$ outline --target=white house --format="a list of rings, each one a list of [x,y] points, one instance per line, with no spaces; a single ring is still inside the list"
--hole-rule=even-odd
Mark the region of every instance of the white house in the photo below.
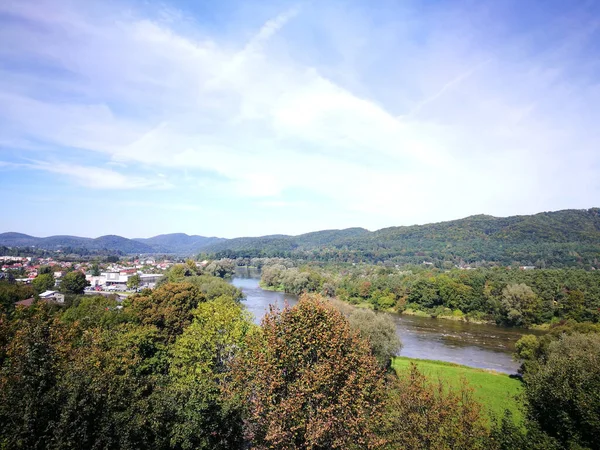
[[[38,295],[40,299],[49,300],[53,300],[59,303],[64,303],[64,298],[65,298],[64,294],[62,294],[56,291],[52,291],[48,290]]]

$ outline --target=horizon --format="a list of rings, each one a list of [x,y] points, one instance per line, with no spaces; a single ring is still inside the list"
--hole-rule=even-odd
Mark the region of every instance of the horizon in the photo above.
[[[0,50],[0,174],[6,195],[0,228],[37,236],[100,236],[109,234],[131,238],[177,233],[228,238],[302,234],[330,229],[364,228],[369,230],[443,222],[481,214],[503,217],[569,209],[588,209],[600,199],[600,128],[600,92],[598,74],[600,4],[586,1],[564,2],[507,1],[497,5],[459,1],[378,3],[332,1],[326,4],[287,1],[245,2],[234,0],[201,5],[187,0],[167,0],[158,4],[138,0],[102,1],[47,0],[39,2],[9,1],[0,3],[0,35],[6,44]]]
[[[255,238],[275,236],[287,236],[294,237],[312,233],[328,231],[341,231],[351,229],[362,229],[371,233],[388,228],[393,228],[419,226],[424,226],[461,220],[477,216],[484,216],[499,219],[511,217],[536,215],[540,214],[574,210],[588,211],[592,209],[600,209],[599,207],[593,206],[588,208],[572,208],[554,211],[540,211],[536,213],[527,215],[501,216],[495,216],[483,213],[475,214],[469,216],[439,221],[435,222],[419,223],[386,227],[375,229],[370,229],[359,226],[353,226],[342,228],[334,228],[314,230],[296,234],[275,233],[266,235],[248,235],[227,237],[194,233],[174,232],[167,232],[143,237],[139,236],[130,237],[112,233],[97,235],[93,237],[91,236],[75,235],[62,233],[51,235],[33,235],[17,231],[0,231],[0,235],[8,233],[13,233],[26,235],[37,238],[44,238],[60,236],[70,236],[82,238],[95,239],[107,236],[117,236],[132,240],[139,239],[148,239],[160,236],[182,234],[189,236],[195,236],[207,238],[228,239],[251,238]]]

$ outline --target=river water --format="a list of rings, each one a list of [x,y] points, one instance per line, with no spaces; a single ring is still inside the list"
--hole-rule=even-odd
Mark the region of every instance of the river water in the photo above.
[[[523,330],[486,324],[473,324],[451,320],[389,314],[395,321],[398,334],[404,344],[399,356],[447,361],[468,366],[515,374],[520,364],[512,359],[515,343],[523,334]],[[246,297],[243,302],[254,317],[257,324],[272,305],[283,308],[286,303],[293,307],[298,301],[297,296],[264,290],[259,287],[259,275],[254,271],[238,271],[232,281],[233,285],[241,289]]]

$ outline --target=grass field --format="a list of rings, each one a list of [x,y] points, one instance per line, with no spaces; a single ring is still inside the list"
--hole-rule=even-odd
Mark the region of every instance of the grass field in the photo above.
[[[425,360],[402,357],[396,357],[393,361],[393,367],[398,371],[409,369],[411,362],[416,364],[419,370],[425,375],[436,381],[440,379],[452,386],[460,386],[464,378],[474,390],[474,395],[477,400],[484,405],[485,409],[501,417],[506,409],[511,410],[516,423],[521,424],[524,416],[519,408],[519,401],[514,397],[520,393],[522,388],[521,383],[518,379],[511,378],[505,374],[460,365],[441,361]]]

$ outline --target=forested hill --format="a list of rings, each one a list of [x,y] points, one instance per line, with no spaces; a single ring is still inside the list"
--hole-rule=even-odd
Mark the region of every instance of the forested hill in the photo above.
[[[165,254],[192,255],[196,254],[208,244],[218,242],[223,239],[198,236],[191,236],[182,233],[162,235],[149,238],[130,239],[113,235],[102,236],[94,239],[90,238],[64,235],[41,238],[19,233],[10,232],[0,234],[0,246],[15,248],[24,248],[50,250],[60,250],[71,253],[80,254],[85,254],[97,252],[109,252],[121,254],[154,254],[161,253]]]
[[[94,239],[71,236],[54,236],[41,238],[19,233],[0,233],[0,246],[14,248],[30,247],[49,250],[67,250],[81,253],[102,251],[126,254],[174,254],[184,256],[196,255],[201,252],[216,257],[253,257],[278,256],[341,262],[385,262],[399,264],[418,264],[429,262],[439,266],[484,263],[508,265],[515,264],[542,267],[569,267],[600,268],[600,208],[594,208],[587,210],[568,210],[502,218],[480,215],[441,223],[386,228],[372,232],[362,228],[318,231],[297,236],[278,235],[226,239],[178,233],[161,235],[150,238],[129,239],[112,235]]]
[[[207,246],[203,251],[223,257],[299,256],[325,260],[356,262],[365,261],[372,262],[417,263],[430,262],[441,266],[445,264],[468,264],[483,263],[531,265],[541,267],[600,267],[600,208],[593,208],[588,210],[568,210],[502,218],[483,215],[472,216],[463,219],[432,224],[386,228],[372,232],[359,228],[343,230],[330,230],[296,236],[272,236],[231,239]]]
[[[147,245],[151,247],[156,251],[164,253],[187,254],[196,254],[208,245],[226,240],[226,239],[214,237],[207,237],[196,235],[189,235],[182,233],[173,233],[160,235],[149,238],[136,238],[133,240]]]

